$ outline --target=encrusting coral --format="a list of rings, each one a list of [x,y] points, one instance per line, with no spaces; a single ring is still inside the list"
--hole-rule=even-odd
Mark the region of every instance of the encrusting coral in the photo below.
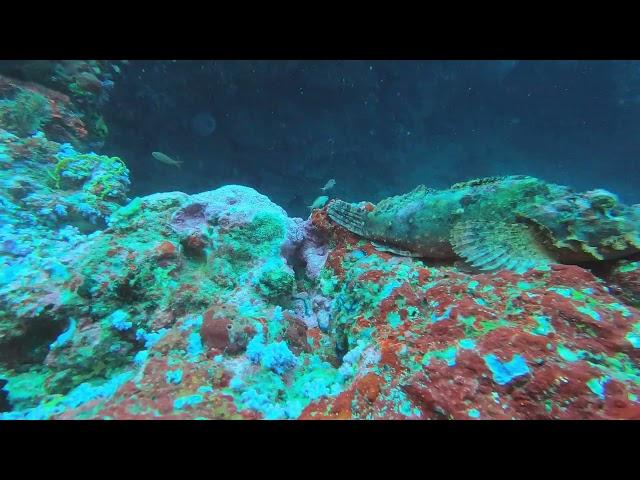
[[[308,219],[290,218],[283,209],[250,187],[231,185],[193,195],[174,191],[127,199],[128,171],[122,159],[81,152],[37,134],[22,139],[0,130],[0,204],[0,367],[5,419],[145,419],[244,418],[248,419],[535,418],[640,418],[640,320],[637,258],[599,262],[603,271],[548,261],[518,273],[505,269],[479,273],[453,261],[400,256],[334,223],[337,201],[313,210]],[[609,194],[598,190],[579,195],[528,177],[508,181],[542,197],[529,205],[529,218],[545,226],[551,211],[567,212],[565,203],[592,222],[573,219],[571,227],[577,242],[597,242],[597,254],[607,258],[607,248],[621,252],[636,238],[625,230],[623,243],[589,235],[594,220],[621,226],[634,217]],[[454,187],[455,209],[443,198],[442,211],[460,220],[459,207],[477,219],[487,188],[506,201],[514,192],[489,181]],[[419,190],[374,207],[408,223],[425,215],[410,200],[434,194]],[[562,192],[552,202],[543,192]],[[549,227],[558,241],[563,231]]]

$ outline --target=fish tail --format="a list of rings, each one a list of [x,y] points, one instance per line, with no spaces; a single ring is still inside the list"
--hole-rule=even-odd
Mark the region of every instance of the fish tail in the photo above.
[[[365,221],[367,213],[366,211],[346,202],[339,200],[334,200],[329,206],[327,211],[330,218],[341,226],[354,233],[361,236],[366,236],[365,231]]]

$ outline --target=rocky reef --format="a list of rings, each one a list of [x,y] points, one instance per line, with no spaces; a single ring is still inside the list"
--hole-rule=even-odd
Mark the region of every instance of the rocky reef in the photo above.
[[[476,274],[458,261],[431,261],[390,255],[332,222],[326,214],[330,204],[314,209],[309,219],[294,218],[253,188],[231,185],[193,195],[173,191],[128,199],[128,168],[120,158],[78,151],[71,144],[52,141],[41,131],[19,137],[0,129],[0,403],[2,419],[624,419],[640,418],[640,280],[640,262],[630,258],[595,267],[553,264],[532,268],[521,274],[508,271]]]
[[[102,110],[114,85],[114,79],[120,75],[121,71],[120,65],[125,66],[128,62],[112,62],[100,60],[0,60],[0,127],[22,137],[42,131],[52,140],[71,143],[78,150],[96,149],[102,146],[109,132]]]

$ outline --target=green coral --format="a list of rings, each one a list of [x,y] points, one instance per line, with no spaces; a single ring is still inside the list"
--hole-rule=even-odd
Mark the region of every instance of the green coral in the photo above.
[[[280,218],[270,213],[260,213],[255,216],[252,222],[225,234],[223,240],[225,246],[229,251],[229,256],[233,263],[245,263],[255,259],[269,257],[276,253],[285,235],[285,226]]]
[[[61,173],[74,159],[73,157],[62,157],[57,162],[53,169],[47,170],[47,173],[51,181],[51,185],[57,189],[61,189],[60,185]]]
[[[102,166],[101,173],[95,176],[86,184],[85,189],[92,193],[96,194],[98,198],[103,199],[108,196],[111,197],[116,197],[122,194],[121,189],[121,178],[128,175],[128,169],[122,160],[118,157],[96,156],[100,165]]]
[[[20,136],[25,136],[33,134],[41,128],[41,126],[49,120],[51,113],[48,100],[42,95],[32,91],[24,90],[17,95],[13,100],[7,100],[0,102],[0,126],[5,129],[13,132]]]
[[[89,153],[64,156],[60,156],[53,169],[47,171],[51,186],[57,189],[64,189],[72,187],[74,183],[79,183],[90,177],[89,181],[85,183],[83,190],[95,196],[101,200],[108,196],[113,197],[122,196],[122,178],[128,177],[128,169],[122,160],[118,157],[111,157]]]
[[[117,224],[120,222],[124,222],[140,212],[143,203],[141,197],[135,197],[132,201],[116,210],[111,216],[111,220],[112,224]]]
[[[258,283],[258,290],[262,296],[274,303],[279,303],[290,299],[294,292],[295,279],[294,275],[283,268],[285,266],[269,265],[263,272],[260,277]]]

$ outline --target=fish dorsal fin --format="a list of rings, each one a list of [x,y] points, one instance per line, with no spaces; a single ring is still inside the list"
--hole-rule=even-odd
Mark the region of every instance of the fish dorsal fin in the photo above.
[[[327,210],[328,216],[330,218],[341,226],[354,233],[361,236],[366,237],[365,223],[367,212],[363,209],[343,201],[337,199],[332,201]]]
[[[450,190],[454,190],[480,186],[494,184],[508,181],[527,180],[536,180],[536,178],[525,175],[510,175],[506,176],[497,176],[478,178],[456,183],[449,188]]]
[[[510,223],[499,221],[464,221],[456,223],[452,229],[450,241],[455,253],[476,268],[487,271],[505,269],[521,273],[532,267],[553,263],[553,260],[538,241],[532,228],[522,223]]]

